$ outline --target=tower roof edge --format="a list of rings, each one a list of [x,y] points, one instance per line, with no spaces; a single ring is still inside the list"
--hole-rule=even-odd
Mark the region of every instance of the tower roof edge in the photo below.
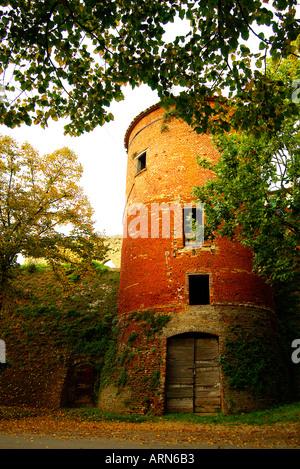
[[[162,103],[163,102],[159,102],[155,104],[154,104],[143,111],[134,118],[130,124],[125,134],[124,141],[124,145],[126,149],[127,150],[128,150],[129,142],[129,138],[131,133],[133,129],[138,123],[141,120],[146,116],[152,112],[160,108],[160,107],[164,107]],[[210,102],[214,102],[218,99],[220,99],[220,97],[213,95],[214,96],[209,96],[205,97],[205,101]]]
[[[127,151],[128,148],[129,138],[130,134],[133,129],[137,124],[139,121],[152,112],[156,110],[161,106],[160,102],[157,103],[149,107],[145,110],[143,111],[134,118],[130,124],[125,134],[124,140],[124,144]]]

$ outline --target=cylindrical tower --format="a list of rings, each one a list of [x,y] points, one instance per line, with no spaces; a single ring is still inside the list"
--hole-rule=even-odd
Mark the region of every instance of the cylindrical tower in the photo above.
[[[260,332],[272,334],[276,330],[271,289],[252,270],[252,254],[239,244],[220,237],[213,243],[202,240],[201,229],[205,215],[192,194],[193,187],[203,185],[214,173],[197,165],[197,156],[215,161],[220,157],[209,135],[196,133],[183,121],[175,117],[157,104],[137,116],[126,131],[125,142],[128,156],[124,226],[120,275],[118,363],[114,383],[102,391],[99,402],[100,407],[125,412],[213,412],[221,408],[226,412],[245,410],[256,407],[255,397],[249,401],[249,393],[231,390],[228,380],[221,369],[219,357],[223,354],[229,331],[238,326],[252,334],[257,334],[258,323]]]

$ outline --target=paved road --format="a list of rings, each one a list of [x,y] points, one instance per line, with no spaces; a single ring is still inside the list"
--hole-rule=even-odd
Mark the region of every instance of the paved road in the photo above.
[[[135,444],[131,441],[121,441],[98,438],[78,438],[70,437],[68,438],[47,436],[29,435],[24,436],[20,435],[2,434],[0,436],[0,449],[107,449],[114,448],[118,449],[141,448],[141,444]]]
[[[40,435],[22,435],[0,434],[0,450],[3,449],[108,449],[106,450],[117,449],[121,450],[136,449],[147,450],[152,449],[156,450],[165,449],[176,449],[180,450],[189,449],[221,449],[219,444],[214,445],[200,444],[196,445],[176,444],[172,443],[168,444],[163,444],[160,442],[151,441],[142,443],[129,440],[124,440],[97,438],[56,437],[48,435],[38,436]]]
[[[66,418],[55,418],[48,415],[36,417],[11,420],[0,420],[0,449],[82,449],[127,450],[135,449],[148,450],[180,450],[184,451],[202,449],[300,449],[300,429],[298,422],[292,423],[255,426],[250,425],[228,426],[204,424],[193,424],[178,422],[154,422],[133,423],[116,421],[112,422],[103,421],[97,422],[74,421]]]

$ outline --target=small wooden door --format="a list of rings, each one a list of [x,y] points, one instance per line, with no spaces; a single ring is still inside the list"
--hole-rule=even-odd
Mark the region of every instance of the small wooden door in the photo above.
[[[173,413],[212,413],[221,407],[220,398],[220,382],[218,360],[218,341],[216,337],[202,334],[193,335],[188,334],[171,337],[168,341],[167,350],[166,396],[166,411]]]
[[[195,369],[194,394],[194,413],[213,413],[221,407],[220,396],[220,377],[218,361],[218,342],[216,337],[209,337],[205,338],[195,339],[195,358],[194,365]]]
[[[166,391],[166,402],[167,412],[176,413],[193,413],[194,379],[194,338],[178,338],[174,337],[168,340],[167,357]]]
[[[83,364],[76,367],[75,376],[75,380],[73,404],[75,406],[81,406],[92,405],[93,401],[94,374],[94,369],[92,365],[87,364]]]

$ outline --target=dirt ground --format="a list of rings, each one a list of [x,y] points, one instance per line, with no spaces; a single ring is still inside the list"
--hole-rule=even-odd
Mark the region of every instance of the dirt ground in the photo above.
[[[300,449],[300,423],[262,425],[258,426],[250,425],[230,425],[200,424],[161,421],[153,423],[147,422],[142,423],[112,422],[84,422],[76,421],[63,417],[40,416],[32,418],[24,418],[13,420],[0,420],[0,449],[86,449],[171,449]]]

